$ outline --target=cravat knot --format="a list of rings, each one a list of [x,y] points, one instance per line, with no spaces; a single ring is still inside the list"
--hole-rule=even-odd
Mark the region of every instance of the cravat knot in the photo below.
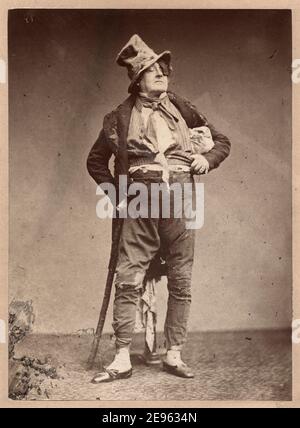
[[[152,104],[151,107],[153,111],[155,111],[159,109],[160,108],[160,104],[162,103],[158,102],[155,101],[150,104]]]
[[[162,107],[162,99],[152,99],[144,96],[140,96],[140,100],[144,108],[150,108],[155,111]]]
[[[153,99],[140,94],[139,98],[141,103],[143,107],[147,108],[151,108],[153,112],[157,111],[161,113],[165,119],[169,127],[173,132],[176,128],[175,123],[179,122],[178,121],[178,118],[167,108],[164,102],[167,98],[167,94],[161,98]]]

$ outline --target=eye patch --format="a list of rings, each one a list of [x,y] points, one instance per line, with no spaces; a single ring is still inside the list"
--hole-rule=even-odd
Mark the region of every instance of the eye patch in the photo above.
[[[159,60],[158,63],[162,71],[163,75],[168,76],[169,76],[171,71],[171,67],[163,60]]]

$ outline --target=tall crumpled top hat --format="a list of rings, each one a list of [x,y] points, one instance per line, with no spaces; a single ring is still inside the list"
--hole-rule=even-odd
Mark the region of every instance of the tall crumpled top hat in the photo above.
[[[157,54],[143,41],[139,35],[135,34],[130,38],[127,44],[123,47],[117,56],[116,62],[121,66],[126,66],[128,70],[128,75],[131,80],[128,90],[128,92],[132,92],[132,88],[142,72],[152,65],[160,59],[164,59],[170,70],[171,52],[169,51],[165,51],[159,54]]]

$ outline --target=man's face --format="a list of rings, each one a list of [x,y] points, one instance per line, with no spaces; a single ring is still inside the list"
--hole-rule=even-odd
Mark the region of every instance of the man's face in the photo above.
[[[139,83],[140,91],[150,96],[158,96],[163,92],[167,91],[168,87],[168,76],[163,74],[163,71],[160,65],[156,62],[151,66],[144,71]]]

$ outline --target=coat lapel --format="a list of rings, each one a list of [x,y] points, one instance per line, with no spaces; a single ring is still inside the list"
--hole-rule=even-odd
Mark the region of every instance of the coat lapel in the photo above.
[[[207,121],[203,115],[199,114],[195,106],[193,106],[190,102],[185,99],[181,97],[180,97],[172,92],[168,92],[168,95],[170,100],[177,108],[180,112],[186,122],[188,127],[192,128],[200,126],[207,125]]]
[[[128,174],[128,165],[127,142],[127,137],[129,128],[131,113],[135,100],[133,96],[131,95],[116,109],[117,125],[119,139],[118,156],[118,174]]]

